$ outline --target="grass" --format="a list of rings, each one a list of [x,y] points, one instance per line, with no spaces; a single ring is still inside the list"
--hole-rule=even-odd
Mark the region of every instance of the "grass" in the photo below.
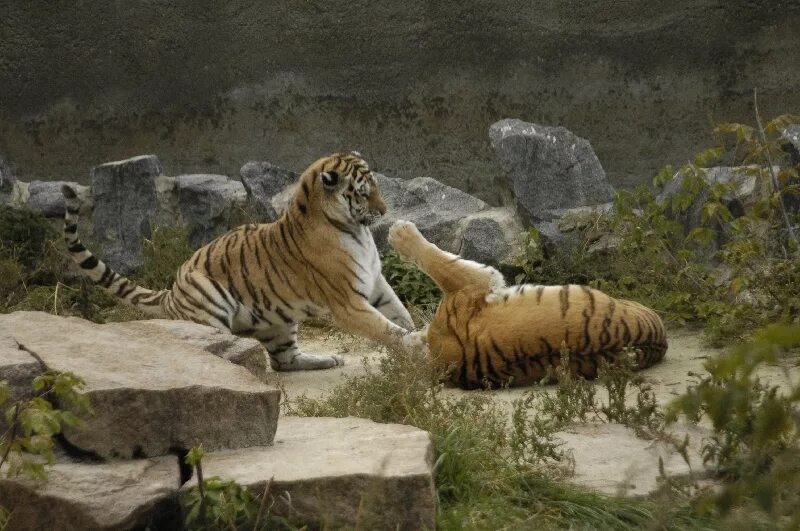
[[[284,403],[285,413],[303,416],[356,416],[380,422],[393,422],[416,426],[431,433],[435,449],[435,482],[438,499],[437,529],[493,529],[560,528],[611,529],[647,528],[655,521],[664,529],[696,529],[710,527],[709,519],[691,513],[688,502],[671,493],[669,506],[654,498],[634,499],[605,496],[564,482],[569,469],[569,460],[552,436],[578,414],[579,407],[565,415],[563,405],[571,399],[583,404],[595,402],[575,397],[581,393],[571,391],[551,402],[537,403],[540,394],[535,391],[514,402],[511,415],[495,401],[493,393],[479,391],[455,397],[447,393],[439,382],[441,374],[425,360],[416,360],[399,353],[390,353],[374,365],[365,362],[364,375],[349,377],[322,398],[299,397]]]

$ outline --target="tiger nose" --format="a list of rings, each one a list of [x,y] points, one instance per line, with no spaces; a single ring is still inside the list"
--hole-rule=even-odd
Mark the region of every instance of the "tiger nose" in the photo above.
[[[372,210],[379,212],[382,215],[386,214],[387,210],[387,206],[381,197],[377,197],[372,200]]]

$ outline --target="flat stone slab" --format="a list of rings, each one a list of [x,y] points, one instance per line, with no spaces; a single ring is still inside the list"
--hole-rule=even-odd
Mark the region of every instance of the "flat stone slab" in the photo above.
[[[0,504],[12,512],[6,531],[51,530],[79,530],[83,531],[132,529],[133,528],[168,529],[180,524],[174,520],[179,513],[176,496],[180,485],[180,474],[177,456],[164,456],[159,458],[99,464],[91,463],[58,463],[47,467],[48,480],[42,484],[21,478],[12,479],[0,478]]]
[[[0,338],[12,338],[49,369],[72,372],[84,379],[93,411],[80,426],[66,430],[64,435],[72,445],[105,458],[126,458],[164,455],[174,448],[188,448],[202,443],[205,449],[236,448],[271,444],[276,430],[280,394],[278,390],[266,386],[248,371],[177,338],[171,333],[156,326],[144,330],[118,325],[98,325],[75,317],[65,318],[39,312],[17,312],[0,316]]]
[[[203,460],[204,477],[218,476],[246,486],[256,495],[262,495],[267,484],[271,480],[269,493],[276,501],[272,512],[303,523],[317,522],[326,527],[368,529],[433,529],[435,510],[432,468],[433,447],[428,433],[410,426],[378,423],[359,418],[313,418],[281,417],[273,447],[215,451],[207,453]],[[197,484],[194,478],[182,488],[188,488]]]
[[[263,382],[267,383],[268,361],[266,350],[258,340],[250,338],[242,338],[209,326],[187,321],[162,319],[135,321],[105,325],[125,330],[136,331],[145,335],[156,333],[160,330],[169,332],[173,336],[244,368]]]
[[[659,458],[663,459],[665,474],[669,476],[686,476],[692,471],[704,471],[698,445],[705,431],[695,426],[689,440],[695,444],[687,448],[692,469],[670,443],[656,440],[645,440],[636,436],[634,431],[620,424],[602,423],[577,424],[556,434],[556,438],[562,440],[573,455],[575,463],[574,475],[567,480],[610,495],[641,496],[649,494],[658,489]],[[677,438],[682,441],[685,433],[680,433]]]

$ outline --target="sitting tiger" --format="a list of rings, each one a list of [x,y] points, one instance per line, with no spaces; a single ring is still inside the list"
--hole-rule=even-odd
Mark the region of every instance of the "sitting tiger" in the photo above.
[[[443,298],[427,330],[414,333],[416,342],[426,342],[434,360],[448,369],[451,382],[465,389],[523,385],[539,381],[548,375],[548,367],[556,367],[561,361],[562,342],[569,350],[570,370],[587,378],[596,378],[600,363],[613,360],[630,348],[636,354],[635,369],[647,368],[661,360],[668,348],[663,322],[653,310],[635,302],[616,299],[590,287],[575,285],[554,286],[520,285],[506,288],[502,274],[494,269],[441,250],[424,238],[413,223],[399,220],[389,230],[389,242],[402,258],[417,265],[442,289]]]
[[[282,216],[275,223],[243,225],[199,248],[179,269],[171,290],[149,290],[114,272],[82,245],[77,234],[79,204],[75,191],[67,185],[61,189],[66,200],[64,235],[71,256],[88,277],[111,293],[150,315],[197,322],[239,335],[255,337],[266,347],[272,368],[281,371],[331,368],[344,364],[339,355],[312,355],[301,352],[297,345],[297,326],[304,318],[330,315],[338,326],[354,334],[379,341],[390,347],[403,348],[413,326],[412,319],[381,273],[381,264],[369,226],[383,215],[387,208],[379,192],[375,177],[364,160],[355,152],[336,154],[317,160],[300,176],[291,200]]]

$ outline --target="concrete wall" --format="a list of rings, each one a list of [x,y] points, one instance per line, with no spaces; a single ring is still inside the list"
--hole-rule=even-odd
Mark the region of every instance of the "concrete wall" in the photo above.
[[[498,118],[514,117],[550,125],[563,125],[591,141],[615,185],[646,182],[662,164],[681,162],[712,141],[708,132],[713,121],[752,120],[752,88],[758,86],[763,116],[800,111],[800,8],[798,0],[592,0],[426,0],[288,0],[265,2],[238,0],[84,0],[0,0],[0,152],[11,161],[20,177],[87,181],[90,165],[137,154],[157,153],[169,173],[199,171],[235,174],[242,162],[259,157],[298,170],[320,155],[339,149],[359,149],[382,172],[403,177],[429,175],[496,202],[497,194],[490,183],[501,175],[488,144],[487,127]]]

